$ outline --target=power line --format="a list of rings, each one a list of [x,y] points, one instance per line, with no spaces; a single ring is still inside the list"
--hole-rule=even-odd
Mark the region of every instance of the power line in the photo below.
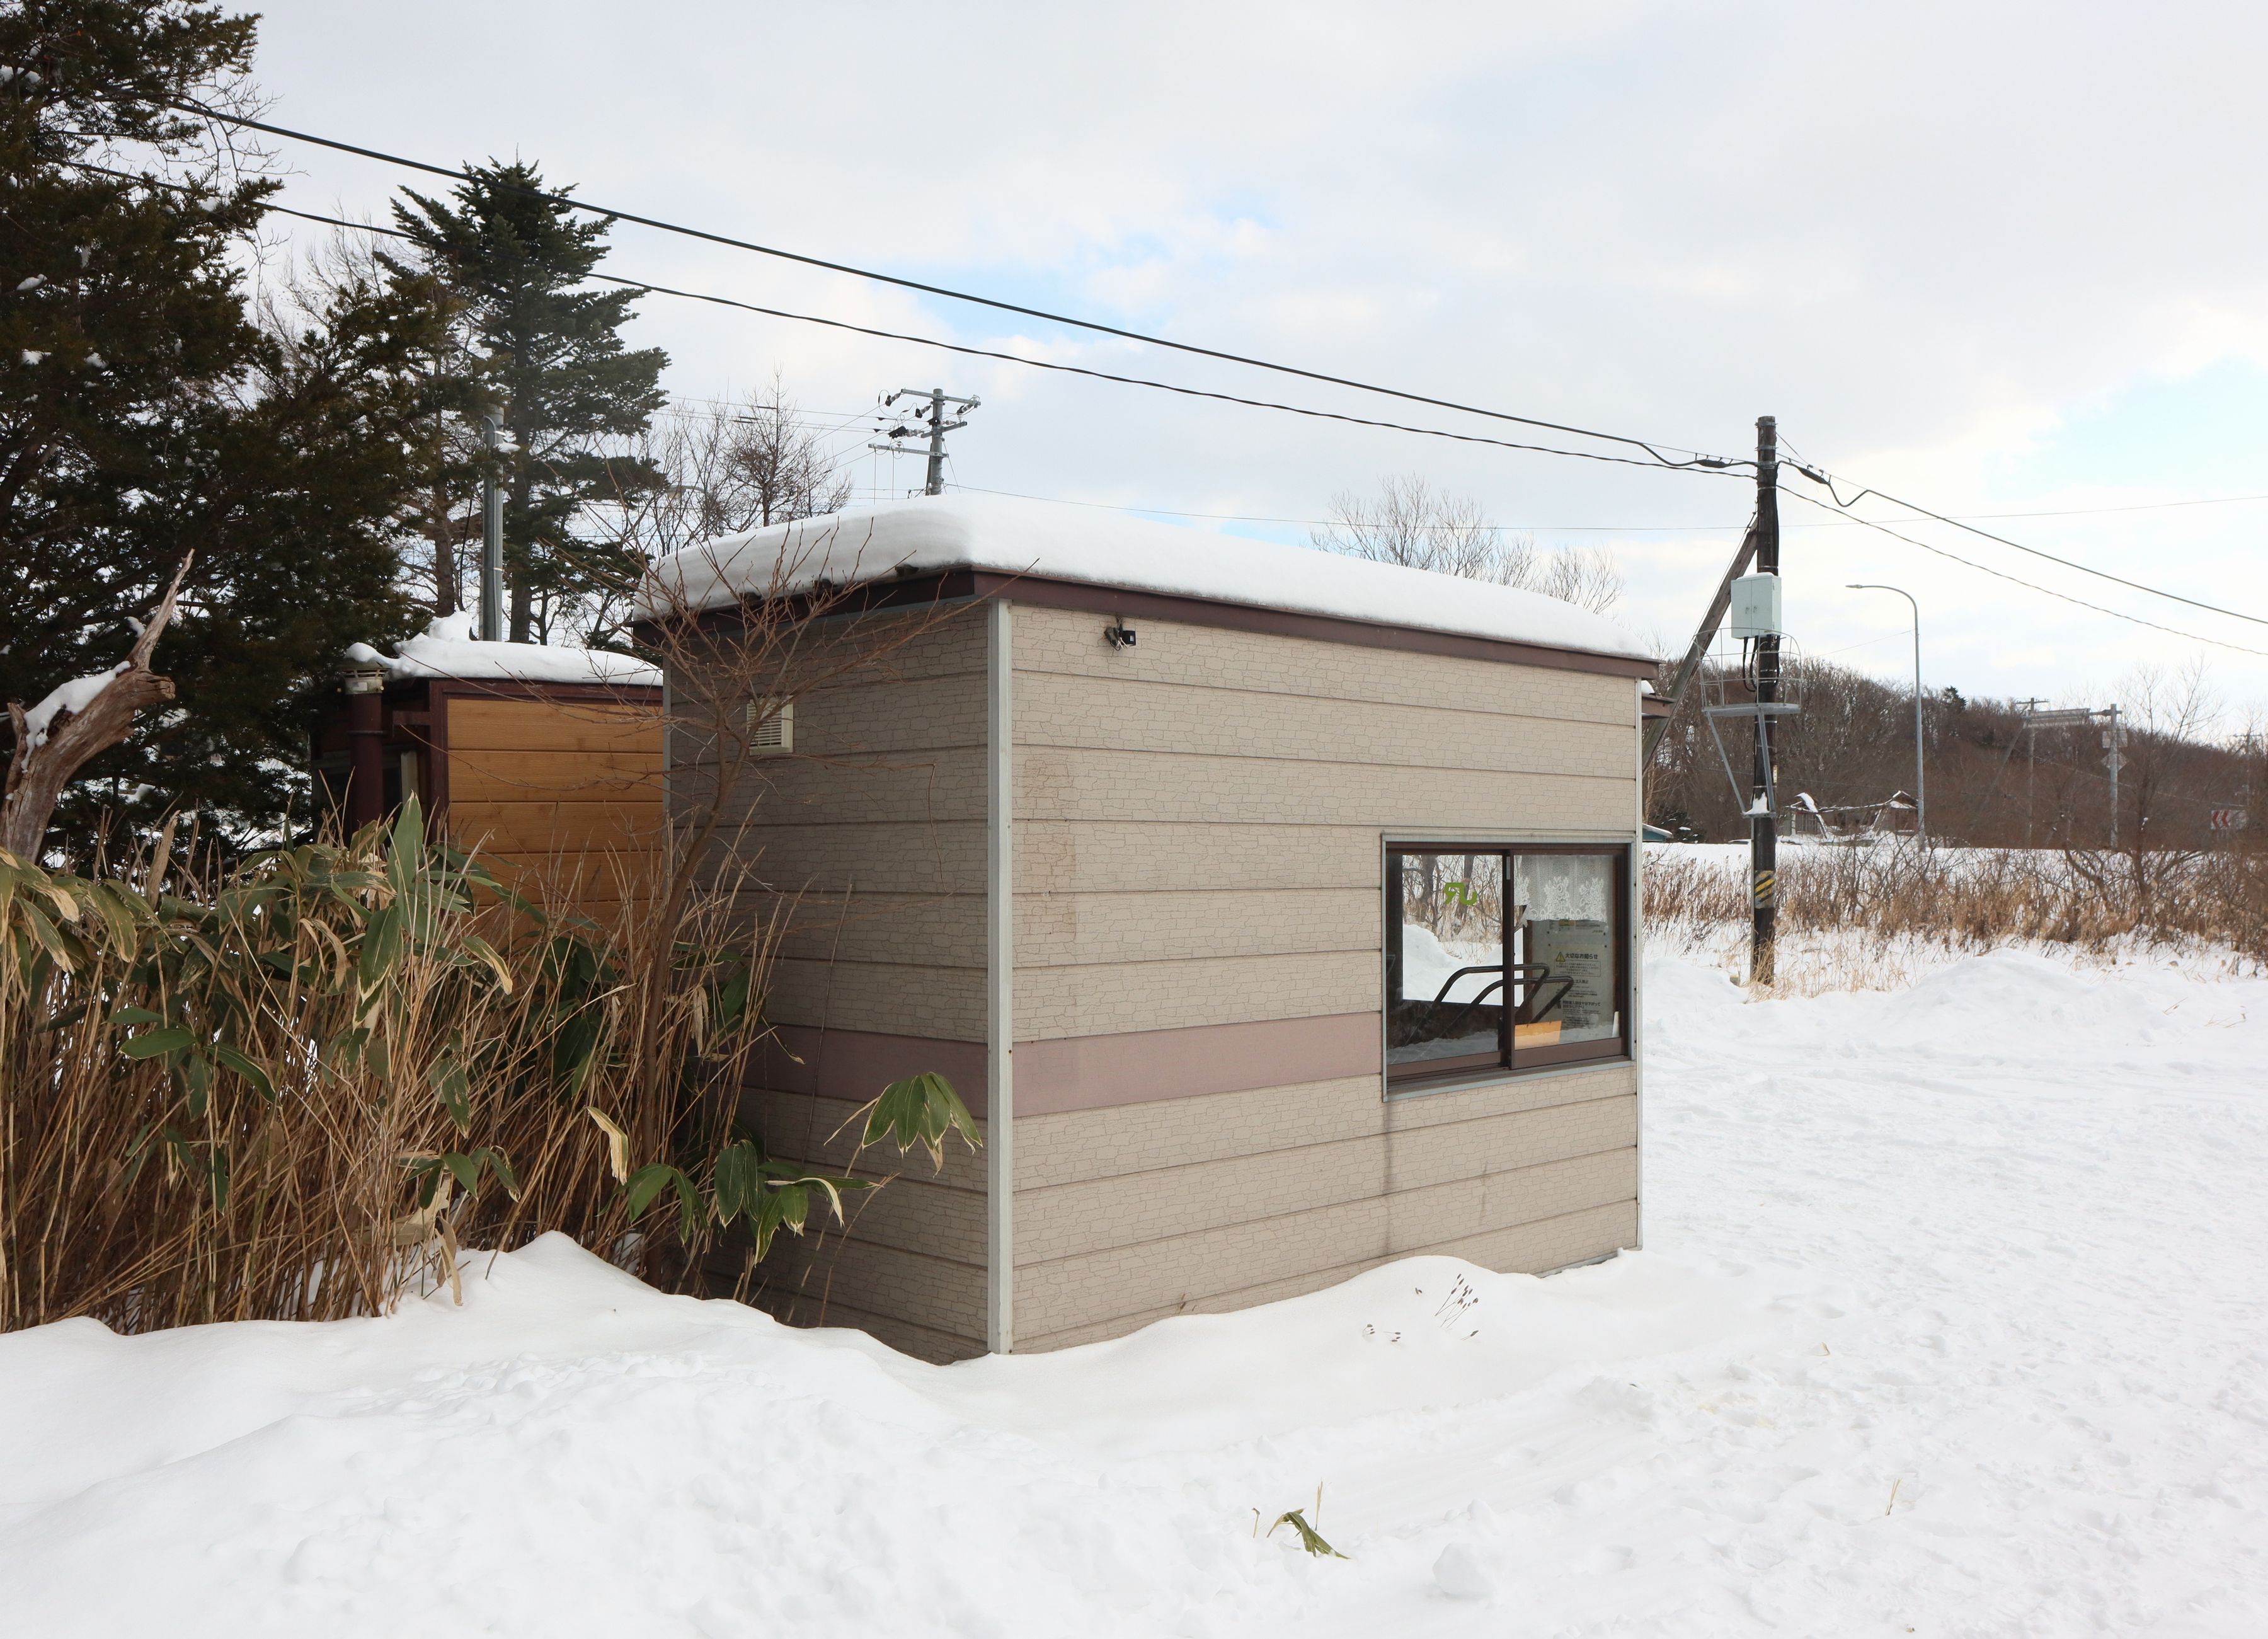
[[[1670,461],[1646,441],[1470,407],[1114,329],[747,243],[627,213],[612,211],[541,190],[514,188],[516,192],[571,207],[739,247],[1184,351],[1483,416],[1645,448],[1652,461],[1491,438],[1262,400],[1009,354],[605,274],[588,276],[598,282],[976,357],[1193,397],[1460,442],[1660,469],[1706,471],[1730,476],[1734,468],[1756,464],[1704,457],[1686,461]],[[2268,621],[2153,588],[2014,542],[1876,489],[1864,489],[1845,502],[1828,476],[1815,468],[1797,468],[1829,489],[1834,506],[1793,491],[1785,491],[1820,509],[1845,511],[1871,493],[1924,516],[2135,590],[2258,624]],[[2267,652],[2172,628],[2040,587],[1850,513],[1849,520],[2004,580],[2085,609],[2192,641],[2268,659]],[[274,134],[460,180],[464,173],[375,151],[186,105],[167,105]],[[262,202],[262,209],[317,224],[407,240],[406,233]],[[66,161],[74,166],[132,181],[188,192],[181,185],[123,173],[83,161]]]
[[[1665,468],[1733,468],[1754,463],[1703,456],[1690,448],[1491,410],[1167,338],[854,266],[623,210],[595,205],[564,194],[497,183],[509,191],[590,214],[879,283],[1185,353],[1445,410],[1639,448]],[[250,129],[460,181],[473,180],[467,172],[188,103],[164,102],[159,105]],[[1675,461],[1660,451],[1683,448],[1690,459]]]
[[[1017,355],[751,303],[704,292],[688,291],[594,271],[590,279],[637,291],[730,307],[747,312],[1045,371],[1344,424],[1483,446],[1659,470],[1734,477],[1734,462],[1719,462],[1712,458],[1683,462],[1648,460],[1488,437],[1264,400]],[[262,201],[261,210],[320,225],[407,240],[412,236],[400,231]],[[81,168],[139,183],[185,191],[184,186],[111,170],[83,161],[66,161]]]
[[[1030,368],[1350,425],[1524,452],[1549,454],[1604,463],[1628,465],[1651,470],[1683,471],[1731,477],[1733,463],[1714,463],[1713,459],[1683,462],[1648,460],[1521,442],[1315,409],[1116,373],[871,327],[594,271],[590,279],[647,292],[730,307],[766,316],[831,328],[874,338],[907,343],[962,355],[1013,364]],[[322,225],[405,240],[411,237],[400,231],[262,202],[263,210]],[[180,186],[106,170],[104,173],[160,187]],[[85,169],[101,171],[105,168],[71,160]]]
[[[1943,557],[2033,591],[2116,618],[2190,640],[2267,659],[2268,651],[2248,647],[2164,625],[2061,593],[1978,563],[1870,520],[1853,518],[1856,522]],[[1827,511],[1830,504],[1798,491],[1786,491],[1792,498]]]
[[[1790,462],[1800,472],[1826,488],[1835,507],[1847,513],[1871,494],[1918,514],[2058,565],[2160,598],[2252,624],[2268,625],[2268,618],[2247,614],[2148,586],[2022,543],[1871,487],[1859,490],[1846,502],[1837,491],[1832,476],[1816,468]]]
[[[1253,514],[1233,514],[1127,503],[1106,503],[960,485],[976,492],[1070,506],[1209,520],[1292,525],[1313,528],[1336,527],[1344,520]],[[1672,525],[1559,525],[1490,523],[1487,528],[1546,534],[1593,533],[1624,535],[1644,533],[1703,534],[1722,532],[1728,527],[1721,520]],[[2255,495],[2194,498],[2156,503],[2051,511],[1970,514],[1973,518],[2050,518],[2268,500],[2268,493]],[[1783,528],[1798,529],[1872,527],[1867,520],[1844,516],[1812,523],[1783,524]]]

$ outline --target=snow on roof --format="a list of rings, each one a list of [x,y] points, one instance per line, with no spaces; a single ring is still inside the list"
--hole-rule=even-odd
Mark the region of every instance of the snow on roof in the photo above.
[[[364,643],[352,644],[345,657],[355,664],[383,666],[394,678],[450,678],[660,686],[663,681],[660,668],[630,656],[566,646],[479,641],[473,636],[476,616],[468,611],[434,619],[425,633],[401,643],[398,656],[389,657]]]
[[[956,495],[919,498],[762,528],[686,549],[659,562],[639,616],[647,618],[677,606],[699,610],[727,606],[740,598],[799,592],[822,580],[844,584],[888,576],[965,570],[1017,574],[1637,659],[1656,657],[1617,622],[1538,594],[1309,549],[1117,515],[1079,513],[1046,503]]]

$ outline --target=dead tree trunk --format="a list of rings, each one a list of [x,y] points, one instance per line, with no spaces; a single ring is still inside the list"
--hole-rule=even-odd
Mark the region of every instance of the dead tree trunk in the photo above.
[[[7,709],[16,740],[0,804],[0,851],[26,861],[37,860],[51,816],[63,791],[87,761],[128,738],[136,711],[174,699],[173,682],[151,671],[148,663],[158,640],[175,612],[180,585],[191,560],[186,557],[126,657],[97,692],[78,709],[62,708],[45,723],[38,744],[22,702],[11,700]]]

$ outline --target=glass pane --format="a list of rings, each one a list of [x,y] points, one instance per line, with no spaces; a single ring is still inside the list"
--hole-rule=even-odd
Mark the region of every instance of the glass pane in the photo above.
[[[1388,1059],[1389,1068],[1410,1073],[1480,1063],[1502,1063],[1504,1022],[1504,855],[1492,853],[1427,853],[1389,855],[1391,901],[1388,931]]]
[[[1618,1039],[1622,1031],[1618,1009],[1621,950],[1615,938],[1616,859],[1608,855],[1521,855],[1514,860],[1512,973],[1513,1049]]]

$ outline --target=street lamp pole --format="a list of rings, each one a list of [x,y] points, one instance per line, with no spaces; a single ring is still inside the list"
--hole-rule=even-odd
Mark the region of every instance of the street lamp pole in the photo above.
[[[1924,737],[1918,607],[1911,594],[1897,587],[1874,583],[1848,583],[1849,589],[1873,589],[1891,591],[1906,599],[1912,609],[1914,664],[1914,707],[1916,777],[1917,841],[1926,842],[1926,772],[1924,758]]]

